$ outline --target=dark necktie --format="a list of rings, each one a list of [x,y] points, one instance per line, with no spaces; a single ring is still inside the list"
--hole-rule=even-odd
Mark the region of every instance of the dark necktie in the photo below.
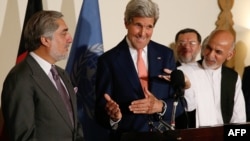
[[[137,64],[138,74],[141,84],[143,88],[144,90],[144,88],[148,88],[148,74],[146,66],[144,61],[142,57],[142,53],[143,49],[138,49],[137,52],[138,53],[137,60]]]
[[[51,71],[52,75],[57,87],[57,89],[65,105],[69,115],[70,119],[72,123],[72,125],[74,125],[73,116],[72,107],[70,97],[67,92],[60,79],[60,76],[59,76],[57,71],[55,67],[55,65],[52,65]]]

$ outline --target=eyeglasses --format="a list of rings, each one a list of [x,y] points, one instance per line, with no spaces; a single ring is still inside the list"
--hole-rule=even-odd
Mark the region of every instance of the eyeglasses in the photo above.
[[[187,44],[192,47],[197,45],[199,43],[196,41],[178,41],[177,44],[179,46],[186,46]]]

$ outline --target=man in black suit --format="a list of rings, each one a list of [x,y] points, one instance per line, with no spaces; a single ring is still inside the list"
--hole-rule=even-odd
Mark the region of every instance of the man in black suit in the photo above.
[[[63,19],[63,15],[59,12],[53,11],[40,11],[31,17],[26,26],[24,32],[26,47],[29,53],[25,60],[14,66],[8,74],[4,82],[1,101],[4,119],[9,137],[11,141],[22,140],[51,141],[74,141],[83,140],[83,135],[82,130],[78,122],[77,117],[76,94],[68,76],[64,70],[55,65],[56,62],[66,58],[68,54],[68,48],[72,42],[72,38],[68,31],[68,27]],[[62,83],[66,98],[65,101],[61,98],[59,91],[59,87],[53,78],[51,70],[53,64],[59,75],[59,81]]]
[[[176,65],[178,67],[182,65],[192,65],[196,64],[198,65],[196,61],[197,59],[197,55],[200,53],[201,49],[201,44],[202,38],[199,32],[196,30],[192,28],[184,28],[177,32],[175,36],[175,48],[177,59]],[[186,117],[187,118],[188,124],[188,128],[194,128],[195,126],[195,109],[191,109],[190,111],[190,107],[191,106],[187,105],[188,113],[187,111],[186,115],[181,116],[176,120],[179,121],[185,121]],[[185,95],[186,100],[188,101],[190,100],[188,96]]]
[[[248,67],[245,67],[242,79],[242,88],[245,100],[246,108],[247,123],[248,122],[250,122],[250,66],[246,66]]]
[[[127,30],[127,34],[119,44],[99,57],[97,70],[96,89],[97,96],[96,105],[96,117],[99,123],[113,131],[113,137],[119,137],[121,133],[133,131],[140,132],[158,131],[160,123],[159,117],[164,121],[170,124],[174,98],[173,99],[174,92],[172,87],[169,82],[157,76],[165,74],[164,69],[167,68],[172,70],[176,69],[175,61],[173,51],[167,47],[151,40],[152,33],[159,16],[159,10],[157,4],[156,4],[150,0],[131,0],[127,5],[125,13],[124,23]],[[146,69],[145,77],[140,77],[139,72],[140,68],[137,65],[139,50],[142,50],[142,56]],[[177,105],[176,116],[178,116],[184,112],[184,107],[180,104]],[[146,86],[140,83],[141,79],[146,81]],[[120,139],[113,139],[117,141]]]

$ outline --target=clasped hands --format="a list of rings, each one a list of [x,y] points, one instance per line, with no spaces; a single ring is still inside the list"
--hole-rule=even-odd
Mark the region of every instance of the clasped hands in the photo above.
[[[154,95],[145,88],[144,91],[145,98],[133,101],[131,103],[129,106],[129,110],[134,113],[137,114],[150,114],[155,113],[162,112],[162,109],[163,105],[162,101],[157,99]],[[111,98],[108,94],[104,94],[104,96],[107,102],[105,107],[107,112],[107,113],[111,119],[111,120],[115,122],[120,120],[122,118],[122,114],[118,104],[113,100]]]
[[[162,112],[162,107],[164,106],[162,100],[157,99],[147,88],[144,88],[144,92],[145,98],[137,100],[132,101],[130,105],[129,106],[129,110],[134,113],[137,114],[149,114],[158,113]],[[111,120],[115,122],[119,121],[122,117],[122,114],[118,104],[107,94],[104,94],[104,96],[107,102],[105,108]],[[164,69],[164,73],[165,71],[166,75],[159,75],[159,78],[162,78],[168,81],[170,81],[171,80],[170,75],[172,71],[168,69]],[[185,75],[185,80],[186,84],[185,88],[189,88],[190,87],[190,83],[188,78]]]

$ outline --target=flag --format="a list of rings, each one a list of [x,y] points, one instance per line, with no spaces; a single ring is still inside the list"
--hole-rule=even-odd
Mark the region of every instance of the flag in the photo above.
[[[16,65],[17,64],[20,62],[26,57],[27,53],[26,48],[25,50],[25,45],[23,37],[24,28],[28,20],[34,13],[43,9],[42,2],[42,0],[28,0],[27,4],[25,17],[24,20],[23,27],[21,35],[21,39],[20,40],[18,53],[16,61]],[[1,132],[0,133],[0,140],[3,141],[7,141],[10,139],[7,136],[6,130],[7,130],[3,121],[3,128]],[[2,118],[2,112],[0,115],[0,117],[1,115],[0,120],[4,120]],[[0,111],[0,113],[1,112],[3,111]]]
[[[16,61],[16,65],[17,64],[25,58],[27,54],[27,52],[25,48],[25,42],[24,44],[23,34],[24,28],[28,20],[34,13],[43,9],[42,2],[42,0],[28,0],[27,4],[25,17],[24,20],[23,27],[21,35],[21,39],[20,40],[18,53]],[[7,141],[10,139],[7,137],[6,128],[4,122],[3,123],[3,128],[1,132],[0,133],[0,140],[3,141]],[[2,118],[2,112],[0,115],[0,117],[1,115],[0,120],[4,120]],[[0,111],[0,113],[1,112],[3,111]]]
[[[23,60],[27,55],[28,52],[27,51],[25,48],[25,44],[23,35],[25,26],[26,26],[26,24],[30,17],[35,13],[41,10],[43,10],[42,1],[43,0],[28,0],[27,5],[25,17],[23,25],[23,29],[21,35],[20,43],[19,44],[19,48],[17,56],[16,63],[17,64]]]
[[[94,119],[95,95],[95,82],[96,76],[97,60],[99,56],[103,53],[103,46],[101,25],[99,7],[98,0],[84,0],[82,4],[74,37],[68,61],[66,65],[66,70],[70,75],[71,80],[74,86],[78,87],[77,96],[78,116],[83,128],[84,136],[87,141],[97,141],[101,140],[103,141],[107,140],[108,135],[108,131],[98,125]],[[98,133],[98,135],[95,134]]]

